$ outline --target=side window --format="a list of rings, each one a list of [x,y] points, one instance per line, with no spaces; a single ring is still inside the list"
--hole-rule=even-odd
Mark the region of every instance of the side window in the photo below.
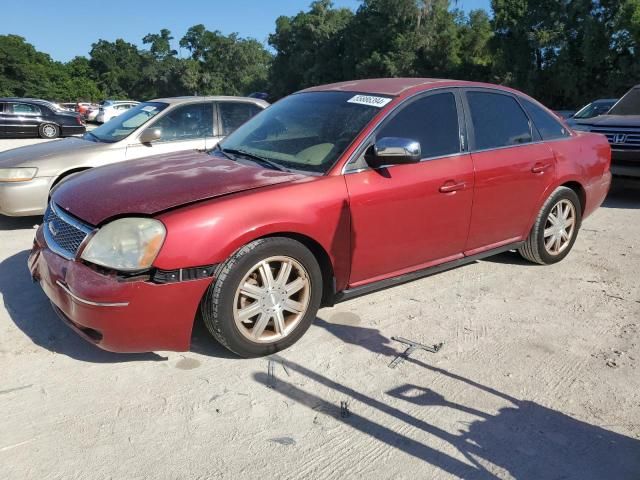
[[[202,138],[213,135],[213,103],[195,103],[174,108],[156,122],[153,126],[163,129],[160,141],[175,141]]]
[[[241,125],[261,111],[262,109],[254,104],[250,103],[228,102],[218,102],[222,126],[221,124],[221,131],[223,136],[228,135]]]
[[[569,135],[564,126],[543,109],[541,107],[526,99],[520,98],[523,104],[543,140],[549,140],[566,137]]]
[[[9,113],[13,113],[17,115],[40,115],[41,111],[39,107],[31,104],[17,103],[9,104]]]
[[[496,148],[517,145],[532,142],[531,130],[528,118],[516,100],[512,96],[496,93],[469,91],[467,95],[475,137],[475,149],[479,150]]]
[[[454,93],[441,93],[428,96],[413,102],[406,106],[385,125],[377,135],[377,138],[390,137],[401,137],[419,141],[421,146],[422,158],[430,158],[460,153],[460,135],[456,103]]]

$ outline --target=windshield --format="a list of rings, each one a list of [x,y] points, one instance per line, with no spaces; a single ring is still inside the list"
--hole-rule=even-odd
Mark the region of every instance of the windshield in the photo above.
[[[611,101],[609,102],[594,102],[586,106],[574,115],[574,118],[579,119],[586,119],[602,115],[608,112],[615,102]]]
[[[146,123],[166,108],[168,104],[160,102],[144,102],[128,110],[99,127],[85,134],[83,138],[89,140],[110,143],[116,142],[125,138],[138,128]]]
[[[259,158],[286,168],[313,173],[326,173],[357,135],[390,99],[386,97],[361,95],[351,92],[310,92],[291,95],[271,106],[244,124],[224,140],[220,146],[222,150]]]
[[[640,87],[635,87],[637,88],[633,88],[622,97],[614,106],[609,112],[610,115],[640,115]]]

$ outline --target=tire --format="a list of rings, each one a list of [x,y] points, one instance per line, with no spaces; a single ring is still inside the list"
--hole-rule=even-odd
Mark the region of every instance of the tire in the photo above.
[[[519,253],[526,259],[534,263],[545,265],[553,264],[561,261],[569,254],[576,240],[581,225],[582,217],[581,203],[575,191],[566,187],[558,187],[545,202],[525,243],[519,249]]]
[[[300,242],[285,237],[272,237],[251,242],[240,249],[218,268],[215,280],[205,294],[200,306],[200,311],[206,327],[216,340],[233,352],[242,357],[249,358],[268,355],[286,348],[296,342],[307,330],[316,316],[322,297],[322,273],[315,256]],[[289,264],[291,269],[285,269],[284,264]],[[255,316],[248,316],[255,311]]]
[[[60,127],[54,124],[50,123],[45,123],[40,125],[38,131],[40,138],[47,139],[54,139],[60,137]]]

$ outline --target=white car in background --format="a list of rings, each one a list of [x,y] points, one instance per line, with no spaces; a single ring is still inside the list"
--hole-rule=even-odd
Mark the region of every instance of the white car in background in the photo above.
[[[98,113],[95,119],[96,122],[101,123],[105,123],[114,118],[136,106],[141,102],[134,101],[112,101],[114,102],[105,103],[100,106]]]

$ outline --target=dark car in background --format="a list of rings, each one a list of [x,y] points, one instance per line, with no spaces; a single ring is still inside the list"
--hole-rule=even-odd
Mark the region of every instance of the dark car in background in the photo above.
[[[575,126],[578,120],[584,120],[606,114],[615,104],[619,99],[598,99],[585,106],[572,116],[566,120],[570,126]]]
[[[588,131],[605,135],[611,145],[612,151],[612,163],[611,170],[614,175],[621,176],[640,177],[640,85],[636,85],[627,92],[606,114],[584,120],[578,119],[572,127],[576,130]]]
[[[84,133],[87,129],[79,113],[67,111],[56,105],[45,100],[21,98],[0,98],[0,137],[37,137],[52,139],[62,136],[70,136]]]

